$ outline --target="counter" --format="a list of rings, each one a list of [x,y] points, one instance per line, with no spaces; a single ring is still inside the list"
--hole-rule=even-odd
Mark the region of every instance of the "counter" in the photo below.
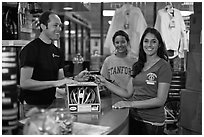
[[[112,103],[114,99],[115,98],[111,98],[111,96],[101,97],[101,112],[91,113],[80,113],[74,114],[76,117],[76,122],[80,122],[84,123],[97,125],[106,126],[110,127],[109,132],[108,130],[107,134],[112,135],[127,135],[128,133],[128,124],[129,120],[128,116],[129,114],[129,110],[127,109],[112,109]],[[64,108],[65,106],[65,100],[61,98],[57,98],[49,108]]]
[[[108,132],[106,132],[106,134],[111,135],[128,135],[129,115],[129,109],[112,109],[112,104],[118,100],[113,97],[109,95],[101,98],[101,112],[89,113],[79,113],[73,114],[76,118],[75,122],[85,123],[88,124],[104,126],[109,128]],[[54,102],[47,108],[65,108],[65,100],[62,98],[58,98],[54,100]],[[17,133],[13,133],[16,134],[22,134],[22,130],[23,126],[24,125],[20,124]]]

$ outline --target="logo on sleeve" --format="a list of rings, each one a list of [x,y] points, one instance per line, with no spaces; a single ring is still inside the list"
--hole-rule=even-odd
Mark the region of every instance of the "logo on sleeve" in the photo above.
[[[157,76],[155,73],[149,73],[148,72],[147,77],[146,83],[151,85],[155,85]]]

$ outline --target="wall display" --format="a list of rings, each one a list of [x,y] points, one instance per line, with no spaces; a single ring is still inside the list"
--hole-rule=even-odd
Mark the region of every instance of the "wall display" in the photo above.
[[[2,49],[2,91],[2,131],[11,131],[17,128],[18,116],[17,97],[17,72],[16,53],[16,49],[15,47],[3,46]]]
[[[23,32],[31,33],[32,31],[32,13],[31,15],[28,9],[30,8],[28,8],[29,6],[27,2],[20,2],[18,6],[19,21],[20,31]]]
[[[18,21],[17,8],[16,6],[12,7],[10,7],[6,4],[2,6],[2,40],[17,40],[18,38]]]
[[[106,48],[110,49],[110,53],[113,53],[115,49],[115,48],[112,41],[112,37],[116,31],[121,30],[123,30],[128,33],[128,34],[130,38],[131,51],[137,56],[138,56],[139,49],[139,45],[140,39],[143,33],[147,26],[147,24],[143,15],[140,9],[140,8],[134,6],[130,4],[125,4],[120,8],[116,9],[115,14],[112,19],[112,21],[108,31],[104,45],[104,48]]]

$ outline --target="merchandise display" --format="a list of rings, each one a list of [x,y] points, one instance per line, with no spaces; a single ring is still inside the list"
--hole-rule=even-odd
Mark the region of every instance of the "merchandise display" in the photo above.
[[[17,71],[16,67],[17,65],[15,55],[16,57],[16,48],[11,46],[3,46],[2,49],[2,90],[2,130],[13,130],[17,128],[18,111],[17,104],[18,101],[17,96],[17,77],[16,73]]]

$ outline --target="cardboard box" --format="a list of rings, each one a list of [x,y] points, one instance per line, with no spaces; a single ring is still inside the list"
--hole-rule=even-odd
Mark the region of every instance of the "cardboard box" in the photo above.
[[[68,84],[66,85],[67,99],[67,104],[66,104],[68,108],[69,108],[71,113],[79,113],[96,112],[100,112],[101,110],[101,103],[99,91],[99,88],[97,84],[93,82],[79,82],[76,84]]]

